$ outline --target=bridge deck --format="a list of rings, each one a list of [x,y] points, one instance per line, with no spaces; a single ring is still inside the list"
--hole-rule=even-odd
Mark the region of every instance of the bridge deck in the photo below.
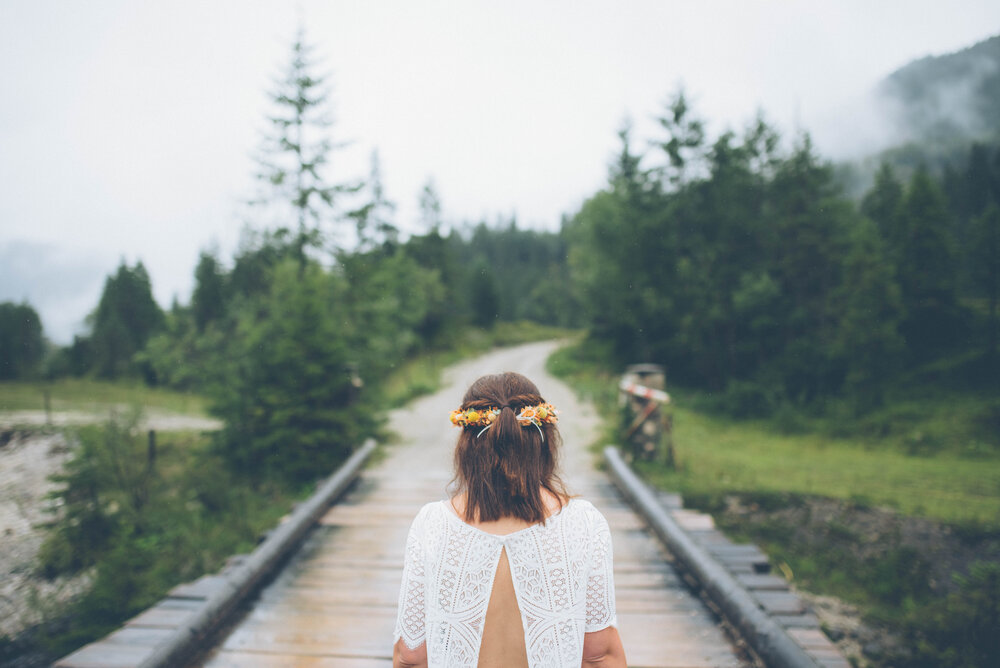
[[[382,668],[391,665],[391,647],[406,532],[418,508],[428,501],[443,498],[455,434],[447,424],[448,411],[456,405],[466,384],[481,373],[517,367],[538,382],[547,398],[561,408],[564,416],[563,434],[568,445],[592,441],[594,418],[566,387],[544,374],[545,348],[535,351],[529,346],[520,359],[506,359],[503,351],[451,372],[452,387],[393,414],[392,426],[404,442],[390,447],[386,456],[363,473],[355,488],[330,510],[296,556],[213,651],[198,664],[206,668],[248,668],[276,666]],[[735,649],[706,608],[679,581],[658,541],[645,530],[637,516],[620,501],[604,474],[594,470],[589,457],[579,445],[567,453],[564,464],[571,490],[592,501],[607,517],[613,533],[619,627],[631,666],[665,667],[744,666]]]

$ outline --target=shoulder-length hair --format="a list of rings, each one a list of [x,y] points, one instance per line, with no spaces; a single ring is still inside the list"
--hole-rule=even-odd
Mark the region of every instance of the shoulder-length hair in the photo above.
[[[561,439],[555,424],[544,423],[537,429],[532,425],[523,428],[515,418],[523,407],[545,403],[537,387],[525,376],[511,372],[482,376],[472,384],[464,396],[461,409],[500,409],[499,415],[489,428],[465,427],[458,439],[454,457],[456,493],[466,492],[465,521],[491,521],[507,517],[516,517],[532,523],[542,522],[546,517],[546,506],[541,490],[546,490],[557,498],[561,506],[567,497],[565,487],[557,473],[557,468]]]

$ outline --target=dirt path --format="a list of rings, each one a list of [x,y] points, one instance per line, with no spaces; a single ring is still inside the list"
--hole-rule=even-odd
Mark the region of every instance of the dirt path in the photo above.
[[[390,428],[403,438],[404,443],[420,444],[395,454],[412,462],[416,470],[424,469],[448,473],[451,469],[451,457],[457,432],[447,419],[451,412],[459,407],[462,396],[471,383],[482,375],[507,371],[515,371],[523,374],[535,382],[545,399],[560,410],[560,430],[565,445],[562,466],[567,484],[574,490],[591,474],[593,457],[586,449],[593,439],[599,420],[593,407],[589,404],[578,400],[571,388],[549,374],[545,368],[546,359],[560,345],[555,342],[539,342],[495,351],[451,367],[445,372],[441,389],[434,394],[420,398],[403,408],[392,412],[390,419]],[[438,498],[445,498],[443,487]]]
[[[43,411],[0,411],[0,430],[13,429],[20,427],[44,427],[49,426],[58,428],[102,423],[108,420],[110,408],[92,411],[55,411],[48,415]],[[221,421],[213,418],[180,414],[155,410],[146,410],[141,424],[142,428],[163,431],[206,431],[220,429],[222,425]],[[126,411],[129,407],[121,406],[119,410]]]

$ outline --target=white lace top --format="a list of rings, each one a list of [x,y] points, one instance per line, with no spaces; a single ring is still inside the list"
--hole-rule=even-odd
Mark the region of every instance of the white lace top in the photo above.
[[[616,625],[611,536],[606,519],[590,502],[572,498],[562,510],[542,523],[502,536],[486,533],[463,522],[443,501],[426,504],[414,519],[408,535],[394,642],[401,638],[411,650],[426,641],[429,668],[476,667],[492,585],[502,551],[505,547],[523,625],[528,662],[532,668],[580,667],[585,633]]]

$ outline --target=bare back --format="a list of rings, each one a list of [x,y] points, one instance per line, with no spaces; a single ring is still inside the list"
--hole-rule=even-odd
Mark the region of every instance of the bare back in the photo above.
[[[528,664],[524,633],[520,612],[517,602],[508,560],[505,549],[501,554],[485,619],[483,635],[478,664],[479,668],[526,668]]]

